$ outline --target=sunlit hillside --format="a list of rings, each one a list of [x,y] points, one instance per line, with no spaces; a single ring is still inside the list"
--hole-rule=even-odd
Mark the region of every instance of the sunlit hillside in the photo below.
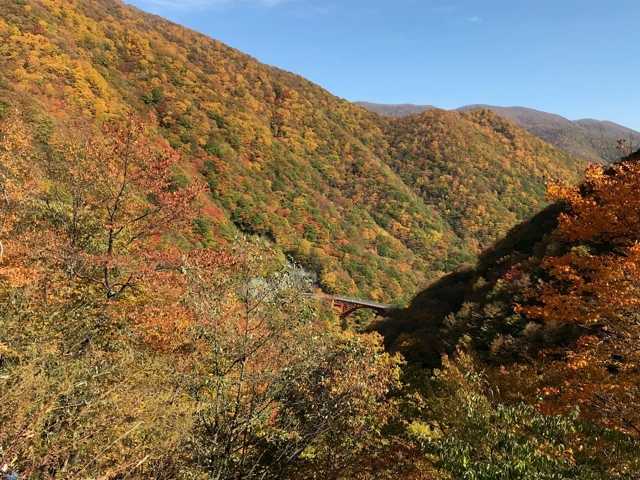
[[[0,0],[0,480],[42,479],[281,480],[637,480],[640,469],[640,327],[640,165],[637,154],[608,167],[588,165],[486,109],[463,113],[432,110],[401,118],[385,118],[339,98],[299,76],[266,65],[215,40],[113,0]]]
[[[456,111],[466,112],[478,110],[490,110],[503,118],[511,121],[523,129],[571,155],[580,157],[596,163],[609,163],[618,160],[622,155],[627,155],[640,146],[640,133],[634,130],[612,122],[592,119],[583,119],[572,121],[559,115],[524,107],[504,107],[480,104],[459,107]],[[380,115],[391,117],[401,117],[418,114],[436,108],[429,105],[416,105],[408,104],[396,105],[378,104],[366,102],[356,102],[361,106]]]
[[[161,135],[182,155],[181,181],[203,180],[210,189],[196,227],[210,245],[231,240],[240,232],[265,236],[306,268],[317,273],[324,290],[359,294],[386,300],[401,300],[429,281],[469,260],[492,240],[544,203],[544,178],[576,180],[582,165],[510,125],[490,117],[435,113],[410,121],[389,122],[338,98],[296,75],[262,65],[248,56],[204,36],[111,0],[58,2],[54,1],[18,2],[2,0],[0,92],[4,112],[18,107],[34,127],[43,146],[60,126],[81,116],[98,122],[135,113],[149,119]],[[501,184],[495,188],[477,183],[497,176]],[[478,163],[476,154],[487,160]]]

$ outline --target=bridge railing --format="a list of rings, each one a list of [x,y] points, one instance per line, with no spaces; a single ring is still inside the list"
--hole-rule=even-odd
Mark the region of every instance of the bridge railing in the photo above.
[[[381,303],[370,300],[337,295],[333,295],[322,293],[311,293],[305,295],[324,301],[331,302],[333,306],[338,308],[340,311],[340,315],[342,318],[346,318],[357,310],[366,309],[372,310],[378,314],[383,316],[397,307],[393,305]]]

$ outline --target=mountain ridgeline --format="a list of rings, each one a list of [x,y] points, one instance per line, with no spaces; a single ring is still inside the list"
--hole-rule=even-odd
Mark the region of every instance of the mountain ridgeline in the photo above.
[[[308,269],[316,272],[325,291],[364,295],[381,300],[401,300],[426,283],[468,261],[506,231],[545,204],[545,182],[549,179],[577,180],[585,164],[488,111],[461,113],[433,110],[410,118],[386,119],[336,97],[301,77],[263,64],[212,39],[113,0],[74,0],[69,2],[0,0],[3,15],[0,19],[0,113],[18,110],[37,134],[39,148],[46,148],[52,134],[62,125],[80,117],[100,123],[110,118],[135,115],[146,118],[182,157],[177,183],[205,182],[209,192],[201,198],[202,212],[194,227],[205,245],[230,243],[240,232],[263,236]]]
[[[560,149],[593,162],[599,162],[610,163],[631,152],[635,148],[640,147],[640,133],[612,122],[589,119],[571,121],[559,115],[522,107],[503,107],[477,104],[462,107],[456,110],[464,112],[482,109],[490,110],[503,118],[510,120],[522,128]],[[413,105],[409,104],[397,105],[378,104],[366,102],[357,102],[361,106],[378,114],[394,118],[417,114],[435,108],[429,105]],[[620,139],[624,144],[621,149],[619,143]]]

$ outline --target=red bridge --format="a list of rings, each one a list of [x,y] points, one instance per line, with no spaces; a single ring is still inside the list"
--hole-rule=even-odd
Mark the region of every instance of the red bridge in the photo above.
[[[377,315],[384,316],[390,311],[394,309],[393,305],[379,303],[370,300],[358,299],[344,296],[323,294],[312,295],[323,301],[330,302],[333,308],[339,312],[341,318],[346,318],[356,311],[358,310],[365,309],[373,310]]]

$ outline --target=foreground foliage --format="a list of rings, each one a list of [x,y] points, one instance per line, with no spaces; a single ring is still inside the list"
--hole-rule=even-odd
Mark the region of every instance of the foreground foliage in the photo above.
[[[418,296],[412,306],[381,327],[390,345],[408,355],[413,360],[434,364],[439,351],[454,351],[459,340],[467,341],[486,367],[488,381],[498,389],[500,399],[508,404],[527,403],[544,415],[569,416],[577,409],[579,423],[572,426],[579,450],[572,446],[574,459],[580,451],[590,461],[597,457],[601,463],[594,462],[593,471],[605,478],[633,478],[640,469],[640,458],[634,450],[640,432],[638,358],[638,304],[640,282],[638,248],[638,189],[640,185],[640,169],[637,154],[611,167],[596,166],[588,168],[585,182],[578,186],[556,184],[550,186],[550,195],[557,203],[515,229],[501,242],[481,257],[478,268],[449,276]],[[589,479],[587,473],[581,471],[570,475]]]
[[[320,471],[326,479],[353,468],[378,449],[381,431],[394,413],[389,394],[398,387],[398,359],[383,352],[379,337],[342,332],[303,293],[309,289],[307,277],[264,244],[239,240],[232,252],[197,249],[197,233],[186,228],[196,207],[196,189],[175,186],[168,175],[176,154],[168,145],[147,143],[136,123],[107,125],[98,138],[77,146],[75,135],[66,135],[60,146],[39,154],[18,148],[29,130],[16,119],[2,136],[3,172],[3,255],[0,304],[0,377],[2,396],[0,447],[1,464],[27,478],[139,477],[170,478],[299,478]],[[182,250],[162,239],[182,237]],[[138,158],[150,169],[137,169]],[[52,155],[56,169],[47,170]],[[107,176],[96,171],[112,168]],[[28,172],[20,167],[29,160]]]
[[[580,420],[578,410],[552,415],[541,413],[536,407],[522,401],[505,403],[503,398],[469,354],[459,350],[454,359],[444,358],[442,369],[437,370],[432,378],[424,382],[423,398],[416,404],[421,414],[408,427],[409,436],[415,439],[425,453],[431,455],[439,472],[449,474],[454,479],[503,480],[528,479],[583,479],[632,478],[640,465],[637,455],[638,442],[615,431],[601,428]],[[600,452],[605,443],[608,452]]]

